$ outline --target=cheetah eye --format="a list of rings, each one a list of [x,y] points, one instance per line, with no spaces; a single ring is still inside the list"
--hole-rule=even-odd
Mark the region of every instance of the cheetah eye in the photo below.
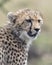
[[[31,23],[31,19],[26,19],[27,22]]]
[[[39,24],[41,20],[39,18],[38,20]]]
[[[16,21],[16,19],[14,19],[13,22],[14,24]]]

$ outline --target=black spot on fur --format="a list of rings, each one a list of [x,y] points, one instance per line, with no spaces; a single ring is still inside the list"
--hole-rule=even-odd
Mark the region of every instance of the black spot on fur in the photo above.
[[[23,64],[25,65],[25,61]]]
[[[7,35],[7,39],[9,42],[9,37]]]
[[[15,60],[13,59],[14,64],[15,62]]]
[[[3,38],[1,37],[0,37],[1,40]]]
[[[12,50],[11,55],[13,55],[13,51]]]
[[[0,58],[1,60],[1,56]]]
[[[13,54],[16,55],[16,53]]]
[[[18,59],[15,60],[18,61]]]
[[[7,44],[7,41],[5,41],[5,44]]]
[[[19,57],[19,54],[17,54],[17,57]]]

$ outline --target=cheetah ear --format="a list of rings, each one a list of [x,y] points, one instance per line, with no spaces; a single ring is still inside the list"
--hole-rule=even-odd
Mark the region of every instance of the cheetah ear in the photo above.
[[[16,19],[16,15],[12,12],[9,12],[7,16],[11,23],[12,21],[14,23]]]

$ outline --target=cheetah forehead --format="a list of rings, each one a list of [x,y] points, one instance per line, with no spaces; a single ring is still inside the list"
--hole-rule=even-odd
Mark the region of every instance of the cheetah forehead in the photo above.
[[[18,16],[29,15],[30,15],[33,16],[31,15],[37,16],[35,15],[40,15],[39,11],[35,11],[27,8],[26,9],[22,9],[17,11]]]
[[[41,16],[40,12],[38,11],[36,11],[26,8],[25,9],[21,9],[16,12],[17,13],[9,12],[7,16],[10,18],[14,17],[13,18],[13,20],[15,16],[19,17],[26,16],[37,16],[37,15]]]
[[[8,15],[9,20],[12,22],[19,21],[16,23],[22,23],[24,21],[22,20],[29,19],[29,17],[34,19],[42,16],[40,15],[39,11],[35,11],[27,8],[24,9],[21,9],[19,10],[15,13],[9,12]]]
[[[34,19],[40,19],[38,18],[42,19],[41,13],[39,11],[35,11],[27,8],[23,9],[21,9],[16,12],[17,16],[17,22],[18,20],[20,24],[21,23],[26,19],[30,19],[29,18],[36,20]]]

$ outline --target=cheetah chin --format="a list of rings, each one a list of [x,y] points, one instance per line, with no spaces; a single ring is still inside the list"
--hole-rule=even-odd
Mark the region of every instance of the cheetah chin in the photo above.
[[[36,31],[37,30],[31,31],[29,30],[28,32],[24,31],[21,33],[20,38],[24,40],[26,40],[26,42],[30,42],[29,41],[31,42],[36,39],[41,31],[42,30]]]

